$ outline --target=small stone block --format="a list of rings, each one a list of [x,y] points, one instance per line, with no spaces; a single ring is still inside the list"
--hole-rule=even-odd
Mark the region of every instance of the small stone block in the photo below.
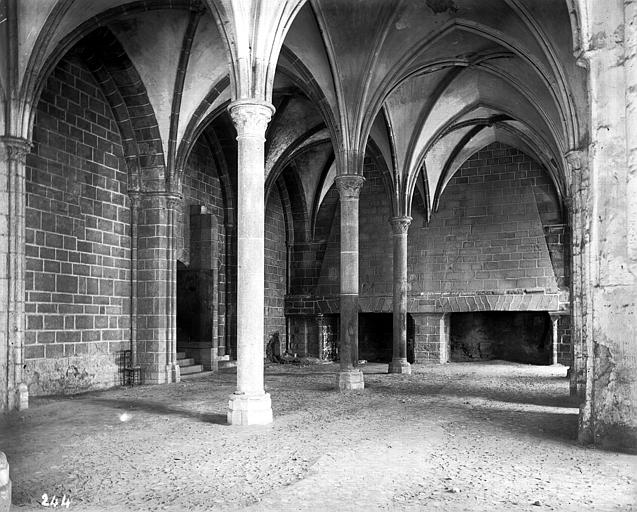
[[[24,383],[20,383],[16,392],[16,398],[17,410],[20,411],[28,409],[29,399],[29,394],[27,385]]]
[[[338,385],[341,392],[345,391],[356,390],[360,390],[364,389],[364,381],[363,372],[359,370],[354,370],[350,371],[340,372],[338,375]]]
[[[236,393],[230,396],[227,414],[227,422],[231,425],[265,425],[271,423],[273,419],[271,404],[271,399],[269,393],[261,395],[253,396]]]
[[[408,363],[406,359],[397,359],[392,361],[389,365],[388,371],[389,373],[404,374],[411,374],[411,367],[410,363]]]
[[[178,364],[173,364],[172,367],[172,382],[175,383],[179,383],[181,380],[181,373],[180,368]]]

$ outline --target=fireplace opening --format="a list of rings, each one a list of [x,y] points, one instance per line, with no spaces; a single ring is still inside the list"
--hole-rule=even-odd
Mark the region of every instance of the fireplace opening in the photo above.
[[[389,363],[392,358],[392,337],[393,317],[391,313],[359,313],[359,358],[370,362]]]
[[[450,361],[455,362],[480,361],[497,359],[528,364],[547,365],[551,363],[552,324],[548,312],[525,311],[523,312],[487,312],[453,313],[450,319]]]

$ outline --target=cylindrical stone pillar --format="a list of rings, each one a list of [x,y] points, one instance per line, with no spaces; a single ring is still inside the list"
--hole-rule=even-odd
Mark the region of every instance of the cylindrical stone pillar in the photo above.
[[[255,100],[240,100],[230,104],[228,108],[237,132],[238,150],[238,178],[237,225],[238,257],[237,282],[237,390],[230,398],[227,416],[228,423],[235,425],[264,424],[272,422],[271,396],[264,391],[264,231],[265,214],[264,193],[264,153],[265,131],[274,111],[273,105]]]
[[[363,373],[356,368],[358,360],[358,340],[359,256],[359,194],[365,180],[361,175],[340,175],[335,178],[335,182],[340,198],[340,242],[341,246],[340,257],[340,345],[339,349],[340,369],[338,383],[340,391],[364,389]]]
[[[392,360],[389,366],[389,373],[411,373],[411,366],[407,360],[407,290],[408,286],[407,279],[407,233],[412,219],[408,215],[391,218],[393,249],[393,351]]]

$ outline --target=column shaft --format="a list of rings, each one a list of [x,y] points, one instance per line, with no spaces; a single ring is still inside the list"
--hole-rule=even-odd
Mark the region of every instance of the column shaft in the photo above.
[[[340,258],[340,343],[339,352],[341,373],[339,375],[339,390],[363,389],[364,385],[362,372],[355,369],[358,361],[358,321],[359,277],[359,197],[360,191],[365,179],[359,175],[340,175],[334,179],[339,192],[340,200],[341,225],[340,238],[341,249]]]
[[[407,273],[407,232],[412,219],[406,216],[391,218],[393,238],[393,353],[392,360],[389,366],[389,373],[411,373],[411,366],[407,361],[407,292],[408,288]]]
[[[265,214],[264,193],[264,153],[265,131],[274,109],[269,103],[248,100],[233,102],[228,108],[237,131],[238,151],[238,170],[237,235],[238,245],[237,294],[237,390],[230,400],[228,414],[228,423],[241,425],[270,423],[272,419],[270,396],[264,392],[264,237]]]

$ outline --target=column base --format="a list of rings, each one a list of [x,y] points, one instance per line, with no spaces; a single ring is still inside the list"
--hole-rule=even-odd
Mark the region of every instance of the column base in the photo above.
[[[270,394],[265,392],[263,395],[249,395],[236,393],[230,396],[227,414],[227,422],[231,425],[263,425],[272,423],[273,419]]]
[[[175,363],[166,365],[166,378],[165,383],[177,383],[181,381],[180,374],[180,368],[178,364]]]
[[[339,372],[338,377],[338,386],[340,391],[360,390],[364,389],[364,378],[362,370],[352,369],[354,370],[343,371]]]
[[[407,362],[406,358],[400,358],[396,359],[393,359],[389,365],[388,369],[388,373],[405,374],[411,374],[411,365]]]

